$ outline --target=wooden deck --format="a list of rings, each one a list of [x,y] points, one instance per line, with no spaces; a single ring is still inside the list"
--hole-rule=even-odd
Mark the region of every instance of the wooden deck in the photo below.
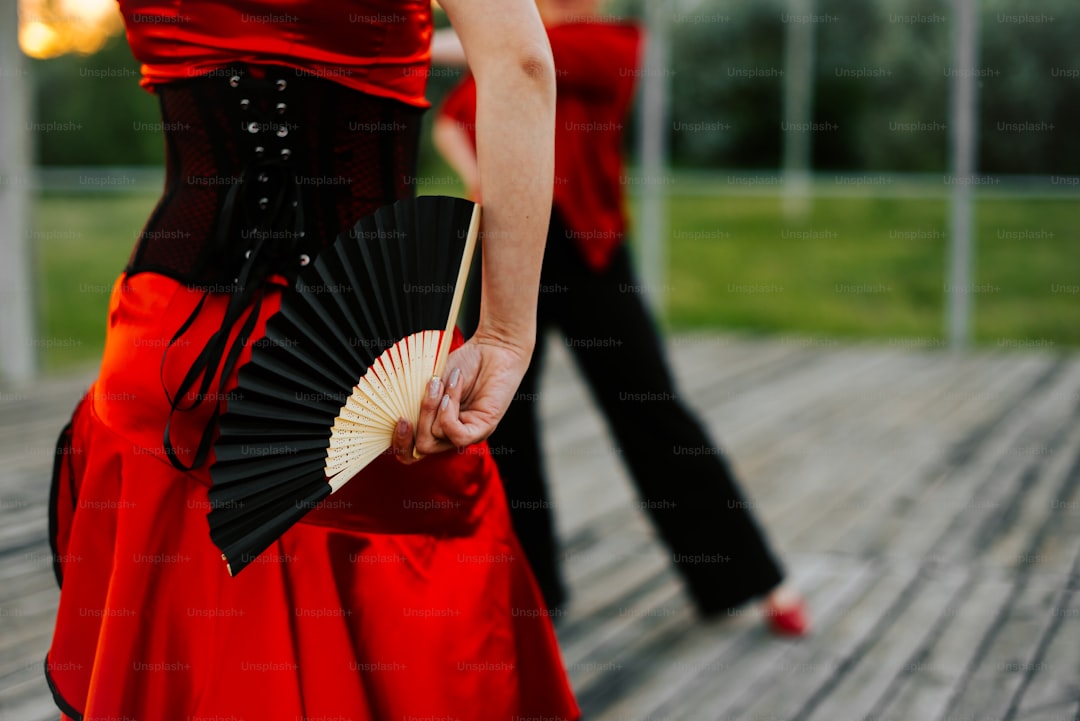
[[[959,355],[901,345],[846,345],[810,340],[757,340],[712,335],[675,337],[670,344],[681,391],[732,457],[754,503],[812,608],[816,632],[800,642],[770,638],[753,608],[705,624],[697,620],[678,581],[635,502],[625,472],[596,412],[579,404],[585,392],[557,343],[542,394],[559,521],[573,598],[558,627],[569,671],[588,721],[1077,721],[1080,706],[1080,356],[1003,349]],[[45,504],[53,437],[88,377],[84,374],[0,393],[0,721],[37,721],[56,717],[40,671],[57,599],[46,546]]]

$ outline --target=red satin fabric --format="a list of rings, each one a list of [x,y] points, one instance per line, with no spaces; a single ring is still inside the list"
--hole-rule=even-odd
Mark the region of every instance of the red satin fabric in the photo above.
[[[167,407],[159,373],[172,388],[220,321],[226,297],[213,295],[191,329],[160,362],[172,332],[193,309],[202,293],[151,272],[119,281],[112,296],[106,352],[99,378],[75,413],[69,443],[62,448],[54,536],[64,579],[48,670],[59,703],[90,718],[186,721],[200,719],[400,721],[409,718],[509,721],[518,718],[575,719],[578,714],[540,597],[512,530],[496,467],[483,444],[404,467],[391,457],[381,458],[284,536],[235,578],[229,577],[219,551],[210,541],[207,523],[209,472],[177,472],[159,450]],[[175,447],[186,458],[193,452],[205,417],[197,412],[173,421]],[[259,329],[278,304],[275,290],[261,308]]]
[[[304,2],[288,0],[119,0],[133,54],[141,62],[144,86],[197,76],[236,63],[284,65],[329,79],[363,92],[425,107],[424,92],[428,74],[432,20],[429,0],[323,0]]]
[[[557,25],[548,29],[555,65],[557,86],[555,168],[553,200],[584,259],[596,272],[606,268],[625,235],[626,225],[623,188],[625,172],[622,160],[623,132],[637,80],[641,31],[636,25],[596,22]],[[476,87],[473,78],[469,76],[448,95],[440,110],[441,114],[457,121],[471,136],[475,145]]]

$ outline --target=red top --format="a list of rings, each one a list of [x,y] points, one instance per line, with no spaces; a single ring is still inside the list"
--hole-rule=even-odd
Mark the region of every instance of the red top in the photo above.
[[[432,21],[429,0],[118,0],[134,57],[141,61],[144,87],[199,75],[236,63],[284,65],[324,77],[363,92],[425,107],[424,92],[428,75]]]
[[[604,269],[624,237],[626,226],[623,192],[622,136],[638,73],[638,54],[643,34],[636,25],[607,23],[574,23],[547,28],[555,62],[557,89],[554,204],[587,263],[595,270]],[[467,76],[446,98],[439,113],[460,122],[475,144],[476,88],[472,76]]]

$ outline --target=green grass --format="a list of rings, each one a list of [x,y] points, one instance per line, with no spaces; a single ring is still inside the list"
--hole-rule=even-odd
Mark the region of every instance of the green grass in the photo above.
[[[948,209],[945,199],[817,198],[804,220],[784,220],[779,197],[684,198],[672,199],[668,321],[675,328],[720,327],[858,338],[943,337],[948,237]],[[976,202],[976,261],[970,292],[974,302],[976,343],[1000,344],[1003,339],[1052,341],[1057,345],[1080,345],[1080,231],[1077,226],[1080,202],[1069,200],[985,199]]]
[[[852,338],[941,338],[949,210],[944,199],[820,198],[813,202],[805,218],[785,221],[779,198],[720,196],[671,198],[667,325],[678,330],[707,328]],[[1007,344],[1001,339],[1038,341],[1056,346],[1080,346],[1080,202],[1073,200],[982,199],[976,203],[977,239],[974,294],[976,342],[990,346]],[[43,195],[36,203],[32,235],[38,262],[41,341],[46,369],[53,370],[93,361],[100,355],[111,283],[116,279],[156,198],[152,195]],[[451,192],[442,185],[430,192]],[[1016,238],[1016,231],[1036,231]]]
[[[45,195],[38,198],[34,211],[31,235],[38,268],[38,311],[42,342],[42,360],[47,371],[92,361],[101,355],[111,286],[125,266],[138,234],[156,201],[156,196],[147,194],[131,195],[94,194],[69,196]]]

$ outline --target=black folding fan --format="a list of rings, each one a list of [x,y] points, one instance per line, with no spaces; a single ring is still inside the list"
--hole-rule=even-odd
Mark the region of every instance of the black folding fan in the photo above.
[[[399,416],[416,421],[430,377],[442,374],[479,229],[480,206],[459,198],[424,196],[397,202],[360,221],[350,233],[343,234],[301,273],[294,287],[282,294],[280,309],[267,321],[265,338],[254,345],[250,362],[240,370],[237,388],[220,420],[211,477],[209,524],[213,541],[222,551],[231,575],[239,572],[309,511],[389,448]]]

